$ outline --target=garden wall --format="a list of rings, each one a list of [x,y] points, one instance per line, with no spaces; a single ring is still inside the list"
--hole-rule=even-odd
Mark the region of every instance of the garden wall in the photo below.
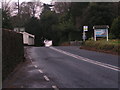
[[[23,42],[23,38],[22,34],[14,32],[14,31],[2,29],[2,75],[3,81],[8,75],[8,73],[9,75],[11,71],[12,72],[19,63],[23,61],[24,57],[24,49]]]

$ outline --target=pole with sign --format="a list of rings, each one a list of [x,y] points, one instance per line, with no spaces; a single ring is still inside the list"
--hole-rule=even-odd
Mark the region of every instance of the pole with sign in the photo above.
[[[84,32],[88,31],[88,26],[83,26],[83,41],[85,41],[86,37],[86,33]]]

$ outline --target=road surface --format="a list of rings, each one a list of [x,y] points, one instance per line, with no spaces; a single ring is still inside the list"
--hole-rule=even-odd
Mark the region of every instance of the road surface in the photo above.
[[[102,53],[91,51],[80,49],[79,48],[79,47],[72,46],[68,47],[61,46],[57,47],[37,47],[33,47],[28,51],[30,52],[29,56],[31,59],[33,65],[38,69],[40,73],[44,73],[44,78],[49,82],[53,84],[53,88],[94,88],[118,88],[119,84],[118,77],[119,70],[118,65],[118,56],[109,54]],[[38,76],[33,76],[36,77],[40,77]],[[40,88],[39,86],[38,88]]]

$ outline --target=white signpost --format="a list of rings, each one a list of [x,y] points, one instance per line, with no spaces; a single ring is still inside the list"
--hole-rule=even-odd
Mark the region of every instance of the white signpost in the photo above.
[[[88,26],[83,26],[83,41],[85,41],[86,37],[86,33],[84,32],[88,31]]]

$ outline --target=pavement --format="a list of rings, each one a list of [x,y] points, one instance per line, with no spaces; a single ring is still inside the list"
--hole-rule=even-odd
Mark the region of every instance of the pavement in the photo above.
[[[112,88],[118,88],[120,84],[118,75],[120,71],[118,63],[118,60],[119,56],[103,53],[79,49],[79,47],[73,46],[67,47],[61,46],[57,46],[59,47],[32,47],[28,49],[27,50],[28,55],[27,57],[27,61],[14,73],[7,78],[3,83],[3,88],[55,88],[53,89],[62,88]]]
[[[40,73],[39,68],[38,68],[32,63],[35,62],[30,60],[32,59],[28,56],[26,56],[26,61],[22,63],[19,64],[16,68],[8,77],[3,83],[2,87],[5,88],[52,88],[52,84],[51,86],[52,83],[51,83],[44,78],[45,75],[42,73]],[[30,49],[30,47],[28,47],[27,51],[27,55],[31,54],[30,53],[28,49]]]

